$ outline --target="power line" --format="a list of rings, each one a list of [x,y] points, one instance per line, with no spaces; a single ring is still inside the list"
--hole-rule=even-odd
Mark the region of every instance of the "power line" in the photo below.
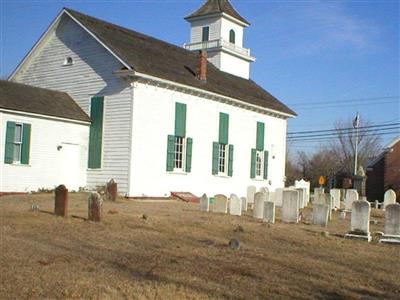
[[[326,132],[334,132],[350,130],[354,130],[354,127],[348,127],[346,128],[331,129],[323,130],[304,131],[293,132],[289,132],[288,135],[299,134],[301,135],[302,134]],[[357,128],[359,129],[375,128],[392,126],[400,125],[400,122],[396,122],[398,123],[382,124],[365,126],[361,126]]]
[[[305,141],[309,142],[316,141],[316,142],[320,141],[320,142],[324,141],[328,141],[333,140],[337,138],[337,136],[331,136],[333,137],[328,137],[306,138],[292,139],[286,140],[289,142],[287,143],[294,142],[305,142]],[[379,134],[379,136],[388,135],[396,135],[400,134],[400,131],[395,131],[391,132],[384,132]],[[368,137],[375,136],[378,134],[367,134],[362,137]]]
[[[340,100],[324,101],[315,102],[311,102],[293,103],[288,105],[295,106],[307,106],[311,105],[328,104],[348,103],[351,102],[363,102],[374,101],[384,99],[388,100],[389,99],[399,99],[400,97],[399,95],[395,96],[388,96],[364,98],[356,98]]]
[[[380,105],[387,104],[398,103],[398,101],[381,101],[383,102],[367,103],[349,104],[344,105],[344,104],[329,105],[327,106],[322,105],[316,106],[295,108],[295,110],[300,111],[318,109],[338,108],[349,107],[357,107],[360,105],[366,106],[375,105]]]

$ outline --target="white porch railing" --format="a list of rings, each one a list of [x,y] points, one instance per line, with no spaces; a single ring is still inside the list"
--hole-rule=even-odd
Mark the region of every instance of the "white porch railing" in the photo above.
[[[224,47],[239,53],[243,55],[250,56],[250,49],[247,49],[234,44],[227,41],[223,39],[217,39],[215,40],[206,41],[188,44],[184,44],[184,48],[191,51],[221,47]]]

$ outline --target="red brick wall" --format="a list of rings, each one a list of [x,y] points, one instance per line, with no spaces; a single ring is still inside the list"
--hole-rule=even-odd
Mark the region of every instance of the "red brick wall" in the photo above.
[[[397,196],[397,202],[400,202],[400,142],[399,140],[386,155],[385,160],[384,189],[392,188],[396,192]]]
[[[385,160],[385,155],[380,160],[375,163],[372,168],[368,168],[366,174],[367,178],[366,185],[366,191],[367,199],[371,201],[378,200],[383,202],[384,188],[384,182]]]

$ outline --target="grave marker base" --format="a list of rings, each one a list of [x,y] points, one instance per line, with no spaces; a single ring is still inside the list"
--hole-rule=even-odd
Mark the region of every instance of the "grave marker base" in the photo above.
[[[356,239],[360,239],[367,240],[369,243],[372,239],[372,238],[370,234],[368,232],[368,235],[361,234],[357,234],[349,233],[345,235],[345,238]]]

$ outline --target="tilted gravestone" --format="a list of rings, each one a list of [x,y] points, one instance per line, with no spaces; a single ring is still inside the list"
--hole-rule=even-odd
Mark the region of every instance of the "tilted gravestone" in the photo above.
[[[253,217],[259,219],[263,219],[264,212],[264,202],[268,201],[267,200],[267,194],[260,192],[255,193],[254,202]]]
[[[114,179],[112,179],[107,183],[106,188],[106,199],[107,201],[111,201],[115,202],[117,200],[118,194],[118,186]]]
[[[325,204],[321,204],[315,203],[313,206],[312,218],[313,224],[323,226],[327,226],[329,217],[329,205]]]
[[[257,191],[255,186],[248,186],[247,191],[247,203],[252,205],[254,202],[254,196],[256,192]]]
[[[210,201],[206,194],[203,194],[201,198],[200,199],[200,211],[208,212],[210,207]]]
[[[241,216],[242,210],[242,206],[241,208],[242,203],[241,199],[234,194],[231,194],[229,202],[229,213],[232,215]]]
[[[392,204],[396,203],[396,193],[391,189],[389,189],[385,192],[384,197],[384,202],[383,209],[386,209],[386,206]]]
[[[274,201],[276,206],[278,207],[282,207],[283,191],[285,190],[282,188],[277,188],[275,191],[275,201]]]
[[[215,203],[213,206],[213,212],[226,214],[228,210],[228,200],[226,196],[221,194],[214,195]]]
[[[264,212],[263,221],[269,223],[274,224],[275,222],[275,203],[270,201],[266,201],[265,203],[264,201]]]
[[[351,221],[351,229],[349,233],[345,235],[345,237],[352,238],[357,238],[366,239],[368,242],[371,241],[371,237],[369,228],[370,222],[370,210],[371,210],[369,202],[364,200],[357,200],[352,202]]]
[[[331,195],[333,199],[334,207],[336,209],[340,209],[340,200],[341,196],[340,193],[340,189],[331,189],[330,191],[330,195]]]
[[[245,212],[247,211],[247,199],[248,198],[244,197],[239,198],[241,199],[242,205],[241,203],[242,211]]]
[[[98,193],[94,192],[89,195],[88,204],[88,219],[91,221],[99,222],[102,220],[103,210],[103,201],[101,197]]]
[[[380,240],[380,242],[389,243],[393,243],[400,244],[400,204],[397,203],[393,204],[388,204],[385,210],[385,225],[384,234]]]
[[[347,211],[351,211],[352,209],[352,205],[354,201],[358,201],[359,196],[357,190],[353,189],[349,189],[346,191],[345,202],[345,210]]]
[[[284,190],[283,192],[282,209],[282,221],[288,223],[298,223],[299,219],[299,206],[298,195],[298,191],[292,190]]]
[[[54,212],[56,216],[60,216],[65,217],[68,215],[68,189],[64,186],[66,185],[59,185],[55,190],[55,208]]]

